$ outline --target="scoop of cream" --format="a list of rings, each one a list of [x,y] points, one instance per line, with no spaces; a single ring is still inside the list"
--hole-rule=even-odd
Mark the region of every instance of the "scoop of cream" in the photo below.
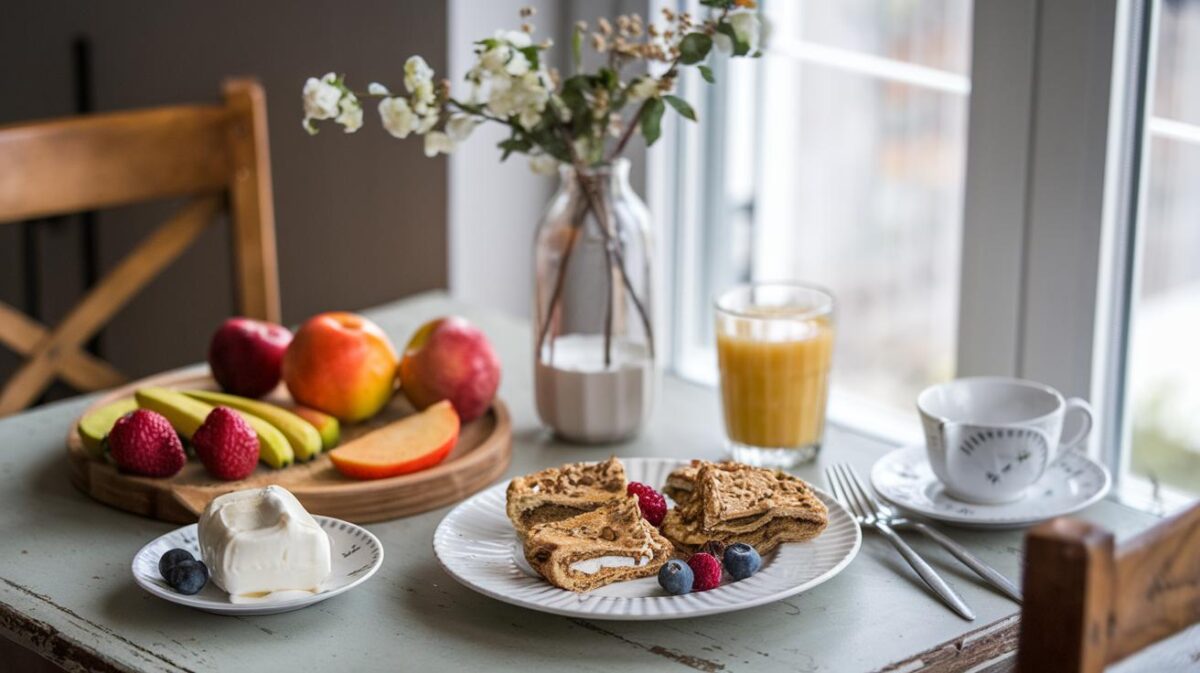
[[[331,547],[327,534],[289,491],[274,485],[233,492],[212,499],[199,521],[198,538],[202,559],[208,567],[213,581],[230,595],[230,600],[235,603],[283,600],[296,596],[295,592],[316,593],[331,571]]]

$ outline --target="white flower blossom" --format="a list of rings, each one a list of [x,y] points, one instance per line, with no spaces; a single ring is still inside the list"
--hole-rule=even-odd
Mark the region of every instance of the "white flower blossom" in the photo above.
[[[505,42],[515,48],[519,49],[531,46],[532,42],[531,36],[523,31],[515,30],[506,31],[500,30],[495,33],[495,38],[500,41]]]
[[[414,111],[421,115],[425,115],[430,114],[434,110],[436,103],[436,95],[431,81],[426,82],[419,82],[412,92],[412,106]]]
[[[383,127],[393,136],[401,139],[405,138],[418,127],[418,117],[413,112],[406,99],[399,97],[383,98],[378,105],[378,109]]]
[[[451,116],[446,125],[445,130],[450,139],[456,142],[461,142],[467,139],[478,124],[478,120],[468,115],[459,113]]]
[[[308,78],[303,89],[303,97],[305,120],[322,120],[336,118],[339,113],[339,102],[342,96],[342,90],[335,84],[336,78],[335,73],[328,73],[320,79]]]
[[[391,93],[386,86],[377,82],[371,82],[368,86],[368,93],[372,95],[388,96]]]
[[[529,165],[532,172],[541,175],[554,175],[558,169],[558,160],[552,156],[547,154],[538,154],[529,157]]]
[[[405,75],[404,82],[406,89],[411,93],[415,93],[420,85],[429,84],[432,89],[433,71],[421,56],[412,56],[406,62],[404,68]]]
[[[529,72],[530,68],[530,63],[523,53],[514,51],[505,67],[505,71],[510,75],[515,76],[520,76]]]
[[[650,76],[645,76],[638,79],[629,86],[628,93],[629,99],[635,101],[641,101],[658,95],[659,89],[659,82]]]
[[[362,126],[363,120],[363,110],[356,96],[351,93],[346,93],[340,102],[339,106],[340,112],[335,121],[343,126],[345,133],[354,133]]]
[[[479,69],[486,72],[497,74],[507,72],[508,62],[514,53],[512,49],[506,45],[498,45],[481,53],[478,59]]]
[[[733,54],[733,41],[729,36],[719,32],[712,35],[713,43],[717,50],[724,55],[729,56]]]
[[[762,28],[757,12],[740,12],[732,15],[729,20],[734,32],[737,36],[739,41],[747,43],[751,54],[759,49]]]
[[[519,124],[526,129],[531,129],[539,123],[550,96],[539,72],[531,72],[519,77],[500,76],[492,78],[487,107],[496,116],[506,119],[517,116]]]
[[[456,144],[447,134],[439,131],[432,131],[425,135],[424,153],[426,157],[432,158],[440,153],[444,154],[448,154],[454,151]]]
[[[440,115],[435,111],[432,112],[421,117],[416,130],[417,134],[425,134],[431,130],[437,123]]]

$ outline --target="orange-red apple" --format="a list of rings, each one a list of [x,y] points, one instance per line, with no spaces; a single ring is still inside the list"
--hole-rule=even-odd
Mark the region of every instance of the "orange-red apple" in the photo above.
[[[402,391],[416,408],[423,409],[442,400],[448,400],[454,407],[464,424],[483,414],[491,404],[500,382],[500,362],[484,333],[461,317],[444,317],[425,324],[413,336],[406,347],[399,370]]]
[[[436,465],[446,458],[457,442],[461,422],[449,402],[440,402],[421,412],[394,422],[351,441],[331,451],[329,455],[334,467],[346,476],[359,479],[379,479],[419,471]]]
[[[357,422],[371,417],[386,405],[394,391],[397,355],[389,339],[377,325],[362,316],[344,312],[331,312],[317,315],[306,321],[296,333],[284,356],[283,363],[283,377],[289,391],[296,402],[329,414],[345,422]]]

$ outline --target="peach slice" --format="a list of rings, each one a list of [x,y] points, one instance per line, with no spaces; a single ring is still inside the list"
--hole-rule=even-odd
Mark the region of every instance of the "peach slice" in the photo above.
[[[441,401],[421,412],[396,421],[353,440],[329,452],[332,463],[342,474],[355,479],[377,479],[415,472],[432,467],[445,459],[457,442],[461,421],[449,401]]]

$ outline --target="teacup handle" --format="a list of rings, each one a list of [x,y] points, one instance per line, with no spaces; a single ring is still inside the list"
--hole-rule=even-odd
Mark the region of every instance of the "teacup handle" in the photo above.
[[[1070,398],[1066,400],[1064,414],[1064,423],[1066,417],[1074,409],[1082,414],[1080,427],[1070,439],[1061,442],[1060,446],[1065,449],[1076,449],[1083,445],[1093,426],[1093,412],[1089,403],[1081,398]]]

